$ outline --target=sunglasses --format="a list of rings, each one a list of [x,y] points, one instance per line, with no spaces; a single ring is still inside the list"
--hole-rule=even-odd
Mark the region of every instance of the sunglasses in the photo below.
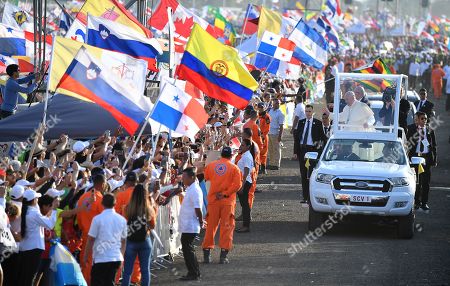
[[[421,120],[427,120],[427,117],[423,117],[421,118],[419,119]]]

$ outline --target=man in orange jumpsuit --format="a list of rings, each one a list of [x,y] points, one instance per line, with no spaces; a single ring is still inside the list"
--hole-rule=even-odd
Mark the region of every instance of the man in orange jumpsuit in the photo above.
[[[242,139],[248,139],[252,141],[254,148],[253,153],[254,151],[255,157],[254,159],[255,163],[255,168],[251,169],[252,185],[249,191],[249,195],[248,196],[250,209],[251,209],[253,204],[254,198],[254,194],[256,190],[256,184],[258,176],[258,171],[261,164],[260,160],[261,154],[259,146],[253,140],[253,131],[249,128],[244,128],[243,131],[242,135]],[[236,157],[235,163],[237,164],[238,161]]]
[[[106,188],[106,179],[104,175],[99,174],[94,177],[93,181],[94,185],[90,191],[86,191],[79,199],[78,204],[80,204],[88,206],[87,210],[83,210],[77,213],[77,221],[82,234],[82,243],[80,257],[84,257],[84,253],[86,250],[86,245],[88,238],[88,234],[92,221],[95,216],[99,214],[103,211],[103,207],[101,203],[103,197],[103,193]],[[81,264],[81,270],[86,281],[90,286],[90,280],[92,264],[92,254],[93,253],[89,254],[87,262]]]
[[[265,103],[261,102],[262,103],[258,103],[259,121],[259,127],[261,131],[262,143],[262,148],[260,148],[260,154],[261,172],[262,174],[266,174],[266,168],[268,149],[268,143],[269,139],[268,135],[270,127],[270,120],[271,122],[270,115],[266,112],[265,107]]]
[[[125,178],[124,187],[125,190],[117,194],[116,199],[115,211],[125,217],[125,211],[126,207],[129,203],[133,192],[137,182],[137,175],[133,172],[129,172]],[[139,260],[136,258],[131,279],[132,283],[139,283],[141,279],[140,268]]]
[[[221,159],[212,162],[206,166],[204,173],[205,180],[211,183],[207,198],[208,204],[206,218],[207,224],[204,239],[202,245],[204,256],[204,263],[211,263],[211,256],[210,252],[215,246],[214,238],[220,222],[220,230],[219,247],[221,248],[220,261],[221,264],[229,263],[227,255],[232,246],[233,234],[235,226],[235,221],[234,217],[236,201],[236,193],[242,188],[242,174],[238,167],[230,161],[232,155],[232,151],[230,147],[223,147],[221,154]]]
[[[257,123],[258,117],[258,113],[256,110],[252,109],[246,109],[244,114],[244,118],[246,122],[243,126],[244,130],[246,128],[250,128],[252,131],[252,135],[251,140],[255,142],[258,146],[260,150],[262,149],[263,145],[260,128],[259,128]]]
[[[439,64],[435,64],[432,71],[431,75],[431,79],[433,90],[433,94],[436,99],[440,99],[442,95],[443,81],[443,79],[446,75],[444,71]]]

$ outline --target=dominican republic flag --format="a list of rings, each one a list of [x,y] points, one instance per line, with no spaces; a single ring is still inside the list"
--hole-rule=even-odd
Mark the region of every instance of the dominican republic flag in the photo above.
[[[291,60],[295,46],[295,43],[281,36],[271,32],[265,31],[262,37],[260,44],[258,48],[258,52],[265,54],[279,60],[288,62]]]
[[[148,69],[154,71],[158,71],[156,63],[156,56],[164,54],[159,43],[156,39],[152,38],[150,39],[141,34],[136,31],[116,22],[101,18],[88,15],[88,18],[86,43],[93,46],[108,50],[126,54],[136,58],[145,60],[148,64]]]
[[[196,23],[198,24],[211,35],[218,39],[218,36],[216,34],[214,26],[210,24],[204,19],[194,13],[190,10],[184,7],[175,0],[161,0],[158,6],[155,10],[151,18],[149,19],[148,24],[151,28],[168,34],[169,25],[169,21],[167,12],[167,8],[171,8],[173,13],[172,15],[173,23],[175,30],[175,37],[186,42],[190,36],[193,25]]]
[[[273,59],[273,58],[265,54],[257,53],[255,59],[255,66],[260,69],[284,79],[298,79],[301,70],[300,61],[294,57],[291,58],[289,62],[285,61],[281,61],[277,59]]]
[[[193,140],[198,131],[205,126],[209,117],[204,108],[201,101],[185,92],[177,86],[171,83],[175,79],[167,78],[162,78],[159,98],[155,105],[150,118],[165,126],[169,129],[192,139]]]
[[[318,32],[312,28],[307,25],[302,19],[297,24],[295,28],[289,37],[289,39],[295,43],[297,47],[295,48],[293,56],[298,59],[305,64],[313,67],[317,69],[322,69],[327,62],[327,56],[328,44],[324,37]]]
[[[110,112],[113,116],[124,128],[130,135],[133,135],[141,123],[146,117],[151,107],[149,102],[144,96],[142,91],[134,90],[128,86],[127,88],[121,83],[120,78],[89,54],[85,47],[81,47],[74,59],[71,63],[59,82],[58,87],[75,93],[82,97],[98,104],[106,110]]]

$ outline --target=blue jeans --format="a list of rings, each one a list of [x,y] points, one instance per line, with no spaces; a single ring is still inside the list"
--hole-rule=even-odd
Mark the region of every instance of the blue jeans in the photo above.
[[[140,265],[141,275],[141,285],[146,286],[150,285],[150,266],[152,251],[152,239],[148,235],[145,241],[139,242],[135,242],[127,240],[125,253],[124,258],[124,266],[121,285],[126,286],[130,285],[131,275],[133,271],[134,261],[138,255]]]

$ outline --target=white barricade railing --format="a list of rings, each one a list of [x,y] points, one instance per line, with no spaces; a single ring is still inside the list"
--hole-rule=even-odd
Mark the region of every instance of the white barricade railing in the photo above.
[[[178,217],[180,210],[181,205],[178,196],[176,196],[171,199],[170,203],[165,206],[159,206],[156,224],[154,231],[152,232],[154,241],[153,256],[155,258],[170,255],[178,254],[181,248],[181,234],[178,230]]]

